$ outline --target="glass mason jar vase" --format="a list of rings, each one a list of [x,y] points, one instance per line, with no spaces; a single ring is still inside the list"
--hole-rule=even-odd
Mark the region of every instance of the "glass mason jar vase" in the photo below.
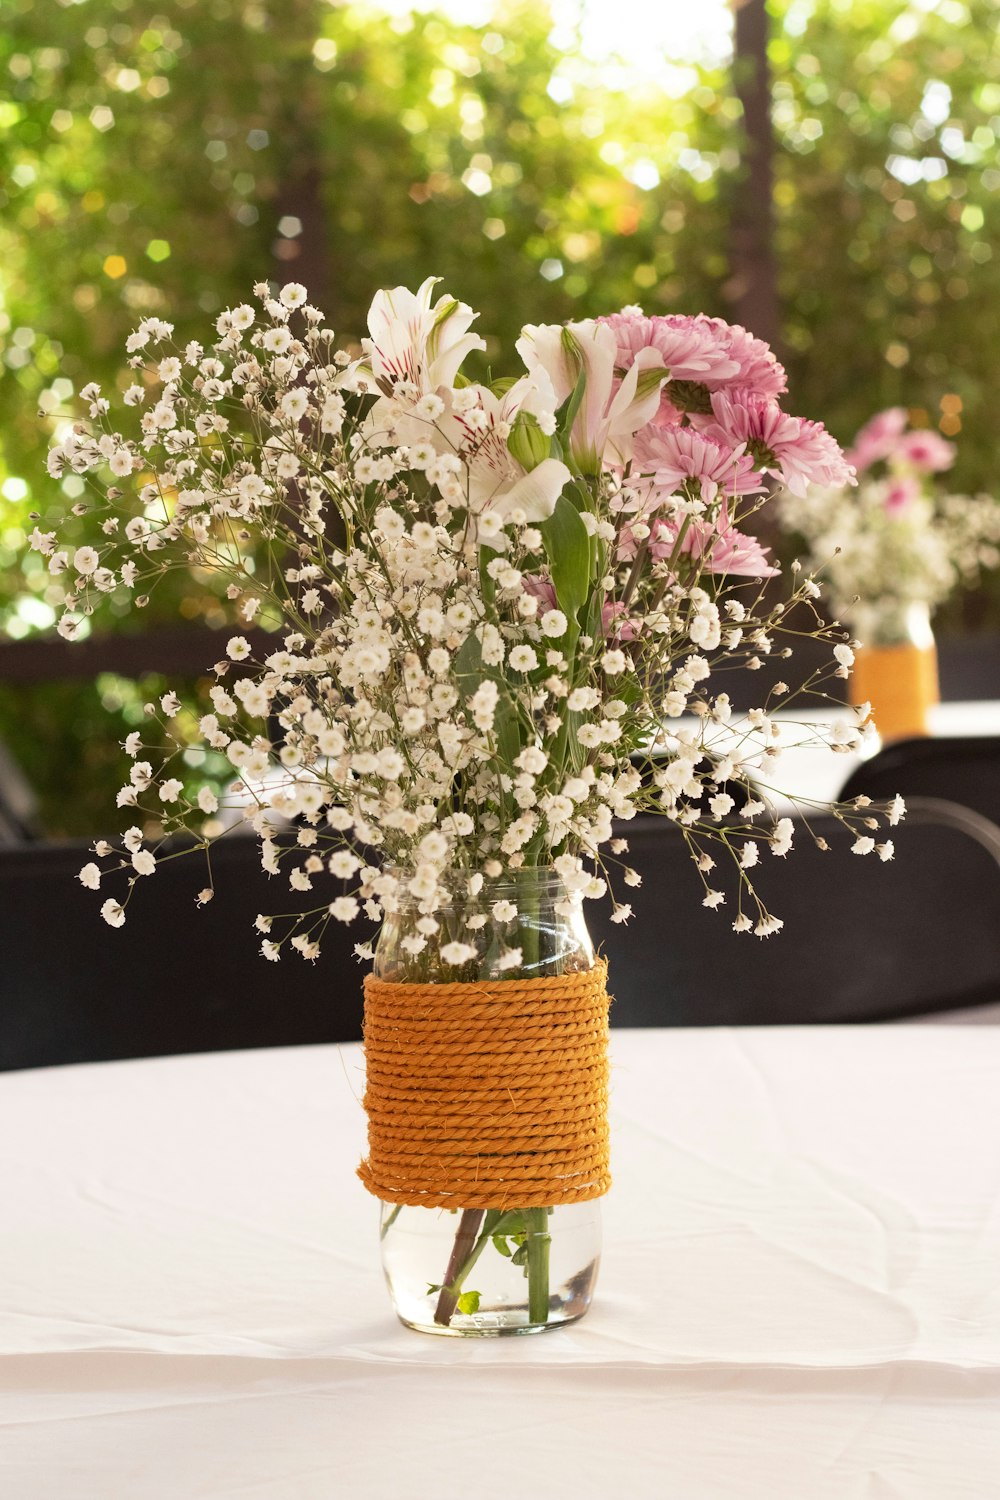
[[[590,1305],[599,1265],[601,1222],[598,1200],[536,1207],[442,1208],[382,1203],[380,1233],[383,1268],[397,1315],[409,1328],[438,1334],[490,1336],[537,1333],[582,1317]],[[386,914],[375,952],[374,977],[382,981],[412,983],[502,981],[563,975],[592,969],[596,960],[578,898],[569,898],[560,877],[550,869],[530,868],[486,881],[470,896],[468,875],[450,877],[450,904],[435,909],[436,933],[420,934],[421,908],[415,899],[404,898],[396,912]],[[476,956],[457,969],[442,962],[439,950],[456,941],[475,946]],[[419,934],[428,939],[418,955],[406,942]],[[521,950],[518,964],[510,964],[514,950]]]
[[[873,605],[856,607],[852,620],[864,645],[856,650],[855,665],[849,681],[850,701],[856,705],[870,701],[876,727],[883,742],[928,734],[928,709],[940,701],[936,648],[927,604],[917,603],[892,607]]]

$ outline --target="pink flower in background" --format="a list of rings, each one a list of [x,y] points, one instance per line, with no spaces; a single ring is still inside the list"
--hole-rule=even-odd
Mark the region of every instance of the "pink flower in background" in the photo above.
[[[891,456],[899,459],[924,472],[940,472],[952,466],[956,453],[955,446],[930,429],[921,429],[903,433]]]
[[[854,482],[854,476],[839,447],[821,424],[784,414],[776,402],[747,389],[733,388],[712,395],[712,417],[693,416],[692,421],[697,428],[721,444],[747,449],[758,469],[781,480],[793,494],[803,496],[810,483],[838,486]]]
[[[668,428],[648,427],[637,435],[634,452],[634,472],[652,476],[658,488],[673,494],[687,481],[698,481],[701,500],[711,504],[720,490],[728,497],[759,492],[763,488],[761,475],[754,467],[753,461],[743,450],[743,445],[724,444],[691,428]]]
[[[905,511],[911,503],[920,493],[920,486],[915,478],[904,476],[894,476],[887,482],[883,500],[884,510],[891,515],[897,515]]]
[[[877,414],[860,429],[845,458],[860,472],[883,460],[902,464],[924,473],[939,472],[951,467],[956,455],[956,447],[931,429],[907,429],[908,413],[904,407],[893,407]]]
[[[908,418],[906,409],[902,407],[893,407],[876,414],[858,432],[851,448],[846,450],[845,458],[860,474],[874,463],[887,457],[895,448],[906,427]]]

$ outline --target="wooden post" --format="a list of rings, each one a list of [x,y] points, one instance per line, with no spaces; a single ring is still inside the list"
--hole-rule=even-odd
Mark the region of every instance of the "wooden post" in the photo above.
[[[323,192],[324,166],[321,123],[331,82],[313,66],[312,45],[322,33],[322,0],[284,0],[283,7],[276,8],[276,30],[281,38],[282,72],[272,81],[277,104],[273,126],[280,135],[284,175],[272,208],[276,225],[286,218],[298,219],[301,229],[294,237],[276,237],[273,250],[277,263],[273,273],[279,283],[291,280],[305,284],[311,302],[330,314],[335,284],[331,264],[331,250]]]
[[[765,0],[732,0],[735,13],[734,38],[734,87],[743,109],[742,167],[733,197],[730,231],[730,278],[726,288],[735,320],[757,336],[780,349],[781,326],[777,289],[777,269],[773,241],[773,185],[770,74],[767,51],[769,19]]]

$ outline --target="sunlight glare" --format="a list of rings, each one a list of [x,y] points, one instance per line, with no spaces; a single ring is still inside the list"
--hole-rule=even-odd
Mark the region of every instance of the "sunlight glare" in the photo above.
[[[720,65],[729,60],[732,49],[732,12],[727,0],[627,0],[549,0],[553,21],[552,41],[558,48],[576,52],[608,73],[608,86],[621,87],[627,75],[653,80],[674,93],[681,64]],[[395,15],[437,11],[458,22],[482,27],[502,18],[501,0],[376,0],[378,10]]]

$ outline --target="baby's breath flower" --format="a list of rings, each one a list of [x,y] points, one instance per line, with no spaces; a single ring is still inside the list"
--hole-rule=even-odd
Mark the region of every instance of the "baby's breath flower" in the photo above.
[[[306,288],[298,283],[288,283],[280,290],[279,299],[284,308],[293,309],[300,307],[308,300],[308,294]]]
[[[513,648],[508,654],[508,662],[512,670],[524,673],[533,671],[538,665],[538,659],[536,654],[530,646],[522,645]]]
[[[330,915],[340,922],[351,923],[359,913],[359,903],[356,898],[348,896],[342,896],[335,899],[329,906]]]
[[[442,946],[440,950],[441,957],[445,964],[452,966],[459,966],[469,962],[477,957],[477,950],[475,946],[457,941],[453,941]]]

